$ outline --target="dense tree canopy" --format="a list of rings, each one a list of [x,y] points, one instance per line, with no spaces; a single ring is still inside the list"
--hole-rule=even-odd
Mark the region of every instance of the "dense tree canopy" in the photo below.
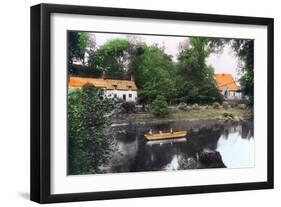
[[[130,47],[130,44],[128,40],[124,39],[115,39],[106,43],[96,50],[89,58],[89,66],[93,66],[96,70],[100,70],[104,72],[104,74],[107,78],[122,79],[123,79],[124,72],[124,68],[127,60],[126,56],[128,56],[128,52]]]
[[[183,50],[179,53],[177,68],[176,72],[177,96],[178,101],[189,103],[211,103],[217,101],[221,102],[222,98],[217,89],[215,84],[214,77],[214,70],[206,65],[206,60],[212,50],[209,46],[210,41],[208,38],[204,38],[190,37],[190,47]]]
[[[136,83],[138,87],[138,91],[139,101],[145,103],[150,103],[159,95],[165,96],[164,97],[171,102],[175,92],[175,84],[172,75],[175,66],[170,57],[160,48],[156,46],[152,46],[150,47],[145,45],[142,49],[142,53],[135,57],[133,61],[133,72]]]

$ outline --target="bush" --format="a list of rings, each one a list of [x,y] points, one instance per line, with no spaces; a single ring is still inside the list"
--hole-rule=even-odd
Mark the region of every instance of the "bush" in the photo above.
[[[182,102],[177,106],[178,110],[183,111],[187,111],[188,109],[187,104],[183,102]]]
[[[192,107],[193,110],[200,110],[200,108],[198,104],[194,104]]]
[[[238,107],[240,109],[246,109],[247,108],[246,104],[239,104]]]
[[[224,109],[229,109],[230,107],[229,103],[227,102],[223,102],[222,105]]]
[[[206,105],[203,105],[198,107],[200,108],[198,109],[203,110],[208,109]]]
[[[168,104],[164,96],[158,95],[154,101],[152,102],[151,109],[152,114],[157,117],[163,117],[167,116],[169,112],[168,105]]]
[[[215,109],[219,109],[220,108],[220,104],[218,102],[214,102],[216,103],[213,103],[213,108]]]
[[[77,174],[88,174],[98,172],[98,167],[106,162],[109,152],[109,140],[106,131],[107,127],[109,127],[111,121],[110,117],[106,116],[113,108],[113,103],[111,99],[105,98],[102,90],[96,88],[91,85],[85,85],[82,89],[78,89],[68,94],[68,115],[67,119],[68,147],[68,174],[72,175]]]
[[[135,113],[136,111],[136,107],[134,102],[124,102],[123,104],[122,102],[121,108],[123,113]]]

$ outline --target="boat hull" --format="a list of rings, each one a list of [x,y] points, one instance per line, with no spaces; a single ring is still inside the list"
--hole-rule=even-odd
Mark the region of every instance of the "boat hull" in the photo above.
[[[155,140],[149,141],[151,140],[147,140],[146,145],[159,145],[166,144],[181,143],[185,142],[188,140],[184,137],[180,137],[182,138],[167,139]]]
[[[151,134],[146,134],[144,135],[147,140],[151,141],[158,140],[175,139],[186,137],[187,133],[187,131],[176,131],[178,132],[171,133],[167,133]]]

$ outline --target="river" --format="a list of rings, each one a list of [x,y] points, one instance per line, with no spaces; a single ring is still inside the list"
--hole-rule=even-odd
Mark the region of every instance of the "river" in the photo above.
[[[214,121],[176,121],[172,122],[149,124],[125,124],[117,126],[112,126],[111,130],[112,148],[108,163],[100,168],[101,173],[141,172],[142,171],[165,171],[193,169],[216,168],[224,167],[229,168],[250,168],[255,166],[255,146],[253,130],[253,122],[249,121],[237,124],[229,123],[225,123]],[[184,130],[188,131],[188,137],[174,140],[156,141],[146,141],[144,136],[151,128],[155,134],[160,130],[167,133],[171,128],[175,131]]]

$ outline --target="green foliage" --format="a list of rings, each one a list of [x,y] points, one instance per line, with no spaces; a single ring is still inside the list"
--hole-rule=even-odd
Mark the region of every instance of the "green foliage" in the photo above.
[[[163,117],[167,116],[169,112],[168,105],[168,104],[164,96],[158,95],[154,101],[152,102],[151,107],[152,114],[157,117]]]
[[[215,109],[219,109],[220,108],[220,104],[218,102],[214,102],[213,105],[214,110]]]
[[[243,75],[240,81],[241,86],[243,94],[244,95],[248,98],[248,102],[247,104],[252,107],[254,103],[254,40],[238,39],[228,40],[228,42],[238,57],[240,61],[240,69]]]
[[[124,39],[115,39],[106,43],[99,48],[90,56],[88,64],[96,68],[96,70],[103,71],[105,72],[105,76],[108,78],[115,79],[123,79],[124,73],[124,69],[126,60],[126,56],[128,56],[128,52],[130,47],[130,44],[128,40]]]
[[[136,111],[136,107],[134,102],[125,102],[123,103],[122,103],[121,107],[123,112],[126,113],[134,113]]]
[[[177,100],[181,102],[192,103],[206,103],[221,102],[222,98],[216,87],[214,79],[214,72],[213,68],[207,66],[205,62],[212,50],[208,46],[210,41],[208,38],[196,37],[191,37],[190,40],[191,47],[184,50],[180,52],[178,59],[179,61],[177,65],[176,76]]]
[[[113,108],[113,104],[111,100],[104,97],[102,90],[94,88],[92,85],[86,85],[82,88],[69,93],[68,98],[68,174],[88,174],[97,172],[99,166],[106,162],[109,150],[109,140],[106,131],[110,123],[110,118],[106,116]]]
[[[102,75],[102,71],[100,70],[96,70],[96,68],[92,66],[85,65],[81,65],[73,64],[69,66],[68,71],[68,75],[70,76],[87,77],[96,78],[100,78]]]
[[[245,41],[239,52],[239,56],[242,61],[244,62],[244,66],[243,69],[245,72],[245,73],[241,79],[240,81],[243,89],[244,95],[246,95],[248,98],[248,104],[249,106],[253,106],[254,102],[254,41],[252,40],[249,40]]]
[[[172,77],[173,69],[174,71],[175,66],[171,59],[168,55],[164,53],[163,49],[156,46],[147,47],[145,44],[142,48],[142,53],[135,57],[133,61],[133,65],[135,81],[138,87],[138,96],[141,103],[150,103],[159,95],[163,96],[171,103],[173,99],[175,91],[175,83]]]
[[[198,104],[193,104],[192,107],[193,110],[200,110],[200,108]]]
[[[84,65],[84,61],[86,49],[88,45],[89,41],[87,34],[88,33],[82,32],[75,32],[72,31],[68,32],[68,64],[71,65],[72,65],[74,60],[80,60]]]
[[[181,102],[190,103],[198,103],[203,104],[217,102],[222,102],[222,97],[216,87],[214,79],[214,72],[213,68],[207,66],[205,62],[211,52],[218,52],[229,40],[214,38],[188,37],[189,46],[179,51],[178,61],[174,62],[170,56],[165,53],[164,49],[159,47],[158,45],[148,46],[144,43],[138,42],[134,42],[128,39],[114,39],[107,42],[103,45],[96,49],[92,49],[88,62],[84,68],[73,64],[69,68],[70,75],[97,77],[103,76],[110,79],[129,79],[132,74],[138,88],[138,102],[144,104],[150,104],[156,99],[157,95],[164,96],[169,104],[177,104]],[[84,32],[70,32],[69,35],[74,37],[69,37],[70,49],[69,55],[74,54],[70,60],[79,58],[84,60],[85,50],[90,44]],[[245,85],[249,82],[245,76]]]
[[[177,106],[178,110],[183,111],[187,111],[188,109],[188,105],[186,103],[182,102]]]

